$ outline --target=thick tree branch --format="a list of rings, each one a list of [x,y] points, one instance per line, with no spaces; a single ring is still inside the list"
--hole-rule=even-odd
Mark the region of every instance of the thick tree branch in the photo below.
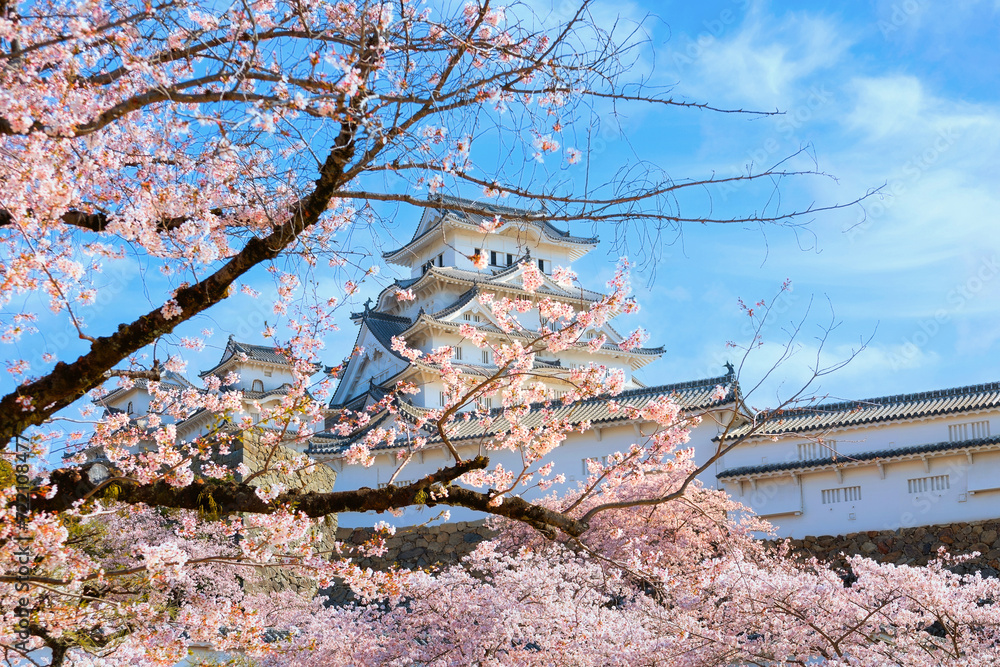
[[[60,221],[64,224],[97,233],[106,232],[111,219],[105,213],[88,213],[76,210],[72,210],[62,215]],[[174,217],[162,219],[156,223],[156,229],[161,232],[171,231],[177,229],[193,218],[187,216]],[[0,208],[0,228],[11,226],[13,222],[13,217],[10,212]],[[214,208],[209,212],[216,216],[222,216],[224,211],[220,208]]]
[[[587,524],[517,497],[504,498],[502,503],[496,503],[493,494],[449,485],[466,472],[485,469],[489,463],[489,458],[478,456],[439,470],[407,485],[328,492],[306,492],[291,490],[266,503],[256,495],[256,488],[248,484],[231,481],[200,479],[185,487],[173,487],[161,481],[144,485],[114,476],[93,481],[88,473],[94,465],[59,469],[50,474],[50,480],[58,489],[52,499],[34,498],[31,504],[32,511],[61,512],[83,499],[110,499],[127,504],[142,504],[223,514],[238,513],[272,514],[286,504],[314,518],[345,512],[384,511],[418,505],[441,505],[460,506],[526,523],[550,535],[559,530],[575,537],[586,531]],[[436,497],[428,495],[434,489]]]

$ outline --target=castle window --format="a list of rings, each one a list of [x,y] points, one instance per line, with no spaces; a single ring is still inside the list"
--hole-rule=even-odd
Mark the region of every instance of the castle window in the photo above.
[[[538,268],[539,270],[544,273],[546,272],[545,265],[545,260],[541,259],[537,259]]]
[[[514,261],[513,255],[508,253],[507,255],[506,253],[506,265],[508,266],[513,265]]]
[[[480,408],[487,411],[492,409],[493,405],[493,401],[492,397],[481,397],[479,401]]]
[[[133,413],[133,404],[130,400],[127,405],[126,409],[126,413],[130,415]]]
[[[490,251],[490,265],[495,266],[499,266],[499,255],[501,254],[496,251]]]
[[[989,420],[980,421],[949,425],[949,441],[953,442],[957,442],[966,440],[979,439],[990,437]]]
[[[587,476],[591,474],[589,469],[591,462],[598,463],[605,468],[607,467],[608,457],[606,456],[584,458],[582,461],[583,474]]]
[[[267,377],[272,377],[272,371],[270,370],[265,370],[264,372],[264,376]]]
[[[822,504],[834,504],[844,502],[851,502],[861,500],[861,486],[853,486],[851,487],[825,489],[821,491]]]
[[[453,359],[461,361],[462,359],[462,350],[461,346],[455,346],[453,349]]]
[[[444,266],[443,259],[443,253],[438,255],[437,260],[437,265],[438,267],[442,267]]]
[[[264,392],[264,386],[262,380],[256,379],[252,381],[251,390],[255,392]]]
[[[482,352],[482,360],[483,364],[490,364],[492,360],[491,356],[491,351],[485,348]]]
[[[832,440],[823,440],[816,442],[801,443],[797,445],[799,461],[805,461],[825,458],[829,458],[837,454],[836,445],[836,441]]]
[[[949,475],[938,475],[919,478],[907,479],[908,489],[909,494],[915,494],[938,491],[944,491],[950,489],[950,484]]]
[[[446,395],[444,391],[440,391],[442,392],[439,392],[439,403],[442,408],[446,405]]]

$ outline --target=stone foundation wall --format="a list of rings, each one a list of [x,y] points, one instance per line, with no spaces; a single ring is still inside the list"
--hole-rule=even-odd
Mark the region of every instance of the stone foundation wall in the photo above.
[[[981,555],[960,566],[961,571],[981,571],[988,576],[1000,576],[1000,519],[986,522],[952,524],[901,529],[896,531],[869,531],[840,536],[819,536],[790,540],[793,554],[804,557],[814,556],[839,566],[845,565],[844,556],[861,555],[885,563],[922,566],[935,557],[940,546],[955,555],[978,551]],[[480,542],[495,535],[481,521],[401,529],[387,541],[388,552],[382,558],[364,558],[358,563],[364,567],[381,568],[396,565],[409,569],[456,563]],[[367,529],[342,529],[337,529],[337,540],[358,545],[371,534]]]
[[[943,547],[953,556],[977,551],[980,555],[952,569],[962,572],[980,571],[986,576],[1000,576],[1000,520],[971,523],[960,523],[900,529],[896,531],[869,531],[840,536],[807,537],[790,541],[794,553],[805,556],[812,556],[841,565],[845,564],[841,554],[865,556],[884,563],[922,566],[935,557],[939,548]]]
[[[395,566],[411,569],[450,565],[458,562],[481,542],[494,536],[494,532],[487,528],[484,521],[464,522],[398,529],[395,535],[386,540],[387,553],[377,558],[368,557],[357,560],[358,565],[363,568],[384,569]],[[361,544],[371,536],[372,531],[364,528],[338,528],[337,540],[349,544]],[[330,604],[339,605],[354,601],[354,595],[344,585],[338,584],[320,592],[328,598]]]
[[[986,522],[953,524],[901,529],[897,531],[871,531],[839,536],[819,536],[790,541],[793,554],[802,557],[815,557],[841,568],[847,564],[843,556],[860,555],[885,563],[922,566],[935,557],[939,547],[945,547],[953,556],[978,551],[982,555],[950,569],[962,573],[981,572],[986,576],[1000,576],[1000,519]],[[378,558],[364,558],[358,561],[359,566],[380,569],[396,566],[412,569],[455,564],[481,542],[496,535],[481,521],[399,529],[396,535],[387,540],[387,554]],[[359,544],[370,536],[371,530],[339,528],[336,533],[338,541]],[[348,603],[354,597],[345,587],[338,585],[322,591],[334,605]]]
[[[266,473],[250,481],[251,486],[259,487],[279,482],[288,488],[297,488],[305,491],[328,492],[334,488],[337,472],[325,464],[319,464],[305,469],[293,470],[289,475],[275,471]],[[277,466],[279,462],[292,461],[299,455],[295,452],[282,446],[275,448],[261,446],[257,435],[246,432],[234,446],[225,464],[232,466],[244,463],[253,471],[259,470],[270,456],[271,466]],[[260,585],[247,587],[250,592],[273,592],[290,589],[308,595],[316,594],[317,590],[316,582],[280,567],[265,567],[260,570]],[[337,515],[325,516],[316,528],[321,538],[318,548],[324,551],[332,551],[336,540]]]
[[[486,527],[484,521],[441,524],[425,527],[402,528],[386,541],[387,553],[381,558],[364,558],[359,561],[361,567],[383,568],[396,565],[409,569],[456,563],[475,548],[477,544],[494,536],[494,532]],[[337,530],[337,539],[348,544],[360,544],[370,537],[371,531],[367,529],[350,529],[342,528]]]

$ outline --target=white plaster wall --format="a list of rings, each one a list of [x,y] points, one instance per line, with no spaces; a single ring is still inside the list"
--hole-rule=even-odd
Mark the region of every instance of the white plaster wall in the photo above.
[[[569,434],[565,442],[546,458],[555,463],[553,476],[561,473],[567,476],[566,484],[552,487],[548,493],[566,491],[586,479],[584,460],[588,458],[599,458],[617,451],[627,451],[630,445],[642,439],[632,424],[619,424],[601,428],[599,441],[596,431]],[[444,509],[450,510],[450,521],[470,521],[484,518],[482,514],[463,508],[438,506],[407,509],[399,518],[387,514],[380,516],[375,513],[346,513],[339,515],[339,525],[343,527],[371,526],[374,521],[384,520],[400,527],[428,521]],[[368,468],[361,466],[347,466],[338,474],[336,490],[348,490],[365,487],[377,488],[379,484],[387,483],[398,465],[395,455],[378,455],[375,465]],[[396,483],[412,481],[450,464],[443,448],[425,452],[422,458],[414,458],[399,475]],[[488,452],[492,466],[500,463],[507,470],[521,470],[520,454],[506,450]],[[715,425],[704,423],[692,431],[690,446],[701,444],[695,450],[706,451],[704,443],[716,435]],[[530,500],[544,495],[536,487],[525,491],[523,497]],[[708,470],[701,478],[703,483],[714,482],[714,471]],[[464,456],[472,456],[478,451],[465,447],[459,452]],[[652,424],[642,426],[642,433],[651,433]],[[333,464],[335,469],[340,470],[339,465]]]
[[[107,407],[111,407],[125,411],[131,401],[133,409],[129,412],[133,416],[140,416],[146,414],[150,405],[151,397],[145,389],[139,388],[135,388],[135,390],[127,393],[116,400],[106,401],[97,404],[99,408]]]
[[[512,230],[497,234],[482,235],[455,229],[448,232],[449,241],[456,250],[454,267],[470,270],[476,270],[469,258],[478,247],[484,252],[488,263],[490,250],[506,254],[512,254],[515,260],[530,249],[532,258],[546,260],[554,266],[570,266],[571,249],[547,240],[544,236],[538,241],[533,240],[537,233],[533,231],[518,235]],[[503,257],[500,266],[506,266],[506,257]],[[550,272],[548,262],[545,269]]]
[[[741,484],[727,483],[726,488],[734,499],[747,505],[759,515],[764,516],[776,526],[779,536],[799,538],[809,535],[841,534],[873,530],[893,530],[903,527],[995,519],[1000,512],[1000,452],[973,454],[973,467],[964,453],[943,455],[927,459],[927,468],[921,459],[884,463],[884,480],[876,465],[842,469],[842,480],[833,469],[800,474],[797,480],[787,475],[757,480],[755,489],[748,481]],[[912,493],[908,480],[947,475],[949,488]],[[860,498],[856,500],[823,503],[823,491],[860,486]],[[801,508],[788,508],[787,498],[797,493],[801,496]]]
[[[252,390],[253,380],[261,380],[265,391],[279,387],[283,384],[294,382],[294,376],[290,371],[279,368],[266,368],[262,366],[247,364],[236,364],[231,369],[240,375],[240,382],[225,389],[237,389]],[[270,378],[265,375],[266,371],[272,372]],[[228,371],[221,374],[223,380]]]

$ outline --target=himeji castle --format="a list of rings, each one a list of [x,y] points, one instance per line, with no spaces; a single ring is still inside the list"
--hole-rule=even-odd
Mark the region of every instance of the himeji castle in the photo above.
[[[362,353],[351,357],[339,373],[339,384],[330,404],[332,425],[344,409],[356,413],[378,402],[402,380],[421,388],[418,394],[372,416],[365,428],[346,436],[318,433],[307,453],[332,465],[339,473],[337,489],[375,487],[388,483],[399,466],[400,457],[412,444],[405,440],[378,448],[373,466],[344,465],[343,452],[372,429],[385,427],[395,419],[417,420],[423,413],[446,405],[445,388],[438,369],[419,360],[413,363],[393,349],[394,336],[424,352],[450,345],[453,349],[453,365],[465,375],[487,377],[495,371],[490,347],[502,344],[508,337],[477,297],[486,293],[501,297],[556,300],[584,310],[604,295],[587,289],[562,287],[551,279],[553,268],[573,263],[598,246],[598,238],[573,236],[528,211],[441,197],[437,208],[427,208],[408,244],[384,254],[385,261],[407,268],[410,275],[385,288],[376,301],[351,317],[360,326],[355,349]],[[624,338],[611,323],[583,333],[583,343],[603,335],[607,341],[593,352],[580,345],[556,354],[538,355],[533,372],[543,381],[556,408],[555,418],[566,416],[573,424],[589,422],[593,429],[573,434],[549,457],[571,485],[587,477],[587,460],[605,458],[650,435],[653,426],[627,417],[628,410],[611,411],[607,397],[563,405],[557,401],[572,387],[563,379],[568,369],[593,362],[625,372],[625,391],[616,397],[618,404],[639,407],[656,398],[671,396],[691,411],[723,406],[732,399],[715,400],[712,395],[718,386],[735,387],[733,374],[665,385],[645,386],[633,373],[663,355],[662,347],[622,350],[618,345]],[[445,449],[432,431],[427,431],[428,442],[395,479],[396,484],[426,475],[449,463]],[[476,419],[460,422],[450,440],[459,445],[462,455],[473,455],[503,427]],[[483,349],[464,341],[458,330],[462,324],[475,326],[491,344]],[[510,469],[519,465],[520,453],[505,450],[490,450],[491,461]],[[545,281],[536,291],[525,290],[522,279],[527,264],[539,268]],[[709,445],[719,431],[718,425],[707,419],[692,434]],[[520,316],[521,325],[537,331],[541,326],[537,309]],[[344,526],[370,524],[372,517],[341,517]],[[407,511],[405,520],[424,521],[436,512]],[[451,509],[453,520],[479,519],[469,510]],[[480,409],[493,409],[491,396],[482,397]],[[541,423],[542,405],[527,421]],[[403,291],[413,299],[398,298]]]
[[[552,374],[551,393],[556,399],[565,388],[557,381],[558,369],[591,360],[626,371],[629,387],[615,400],[639,407],[656,397],[673,396],[690,413],[711,409],[712,419],[706,419],[690,433],[696,465],[708,461],[718,450],[721,436],[745,440],[716,461],[698,478],[703,485],[726,490],[731,496],[774,524],[780,536],[839,534],[1000,517],[1000,383],[816,405],[757,416],[741,406],[739,386],[731,369],[723,376],[645,387],[632,374],[663,354],[659,347],[624,353],[613,344],[622,338],[611,324],[586,336],[606,335],[609,343],[592,356],[575,349],[536,362],[538,374]],[[446,345],[455,347],[455,363],[471,374],[486,374],[491,370],[489,353],[471,345],[464,348],[457,327],[470,322],[498,340],[504,336],[475,297],[482,292],[524,297],[519,278],[523,262],[532,261],[546,274],[556,265],[568,265],[596,247],[598,239],[575,237],[523,211],[501,207],[487,209],[503,223],[492,234],[484,235],[480,226],[490,217],[463,211],[463,201],[442,197],[440,209],[426,209],[409,244],[385,254],[386,261],[408,268],[411,275],[383,290],[376,303],[353,315],[360,328],[357,345],[365,351],[347,363],[330,406],[332,416],[345,409],[357,411],[380,400],[400,380],[408,380],[423,388],[410,402],[400,402],[397,416],[382,410],[363,430],[344,437],[318,433],[309,452],[339,470],[337,488],[377,487],[389,482],[408,443],[382,447],[370,468],[343,465],[343,451],[368,431],[397,418],[416,420],[424,411],[442,406],[445,397],[435,368],[409,362],[391,349],[393,335],[424,351]],[[593,430],[572,434],[551,456],[571,486],[586,477],[587,459],[604,457],[648,436],[654,426],[609,411],[606,397],[566,406],[555,415],[593,423]],[[449,463],[443,448],[430,446],[409,463],[395,481],[410,481]],[[475,420],[461,424],[454,440],[465,445],[463,455],[475,454],[492,433]],[[602,295],[586,290],[567,290],[547,281],[539,293],[584,308]],[[434,512],[410,511],[403,522],[429,520]],[[344,517],[344,526],[369,524],[372,517]],[[720,402],[712,399],[713,390],[721,384],[729,393]],[[413,301],[396,299],[399,290],[413,290]],[[516,455],[500,451],[490,453],[493,461]],[[452,512],[453,519],[475,518],[468,512]],[[472,258],[487,259],[485,268],[477,269]]]
[[[704,486],[722,490],[774,525],[779,536],[828,535],[1000,518],[1000,382],[756,413],[743,406],[739,384],[731,366],[719,376],[647,386],[634,373],[664,354],[660,347],[620,350],[621,335],[610,322],[583,334],[583,343],[603,335],[607,342],[591,352],[583,345],[536,357],[532,374],[546,384],[552,418],[591,424],[590,430],[574,431],[547,457],[566,478],[565,490],[586,478],[588,464],[650,437],[657,425],[630,417],[627,409],[611,409],[608,396],[562,404],[568,369],[594,362],[624,373],[624,390],[613,399],[620,406],[641,408],[652,400],[670,396],[689,414],[709,414],[690,432],[695,464],[705,464],[726,442],[740,441],[698,476]],[[394,337],[423,352],[447,346],[453,349],[452,365],[468,378],[487,377],[496,370],[490,349],[509,340],[478,295],[538,300],[547,297],[584,310],[604,295],[586,288],[564,288],[550,278],[556,266],[568,266],[598,246],[598,238],[574,236],[528,211],[441,197],[422,216],[409,243],[384,254],[385,261],[407,269],[410,275],[392,283],[351,317],[359,329],[354,353],[340,367],[324,428],[294,448],[329,466],[311,487],[344,490],[412,481],[452,463],[435,429],[423,429],[426,444],[417,451],[406,437],[377,447],[371,467],[345,464],[345,451],[374,429],[386,428],[401,418],[414,424],[447,401],[439,367],[421,360],[411,361],[393,348]],[[216,365],[200,374],[202,380],[237,375],[242,409],[225,417],[223,427],[232,432],[253,424],[242,440],[250,441],[270,425],[259,414],[284,399],[294,378],[289,361],[274,348],[230,339]],[[475,413],[491,417],[456,420],[449,438],[464,458],[483,452],[509,470],[521,465],[519,452],[489,447],[505,430],[499,401],[483,395]],[[130,427],[145,428],[151,400],[146,380],[140,378],[94,401],[108,412],[127,416]],[[220,426],[218,416],[202,409],[177,420],[163,416],[162,423],[175,423],[178,440],[190,440]],[[402,526],[436,517],[437,509],[412,508],[399,518],[362,515],[342,515],[341,526],[365,526],[385,517]],[[343,414],[367,411],[367,424],[348,433],[331,431]],[[163,371],[159,383],[183,391],[206,391],[176,372]],[[544,283],[531,293],[523,287],[522,276],[528,265],[540,269]],[[491,344],[484,349],[469,342],[458,331],[462,325],[474,326]],[[414,384],[419,392],[395,397],[389,410],[382,402],[401,380]],[[541,325],[537,310],[522,314],[521,322],[529,331]],[[535,406],[523,423],[529,427],[542,425],[542,405]],[[470,510],[451,508],[452,521],[483,518]],[[243,451],[237,458],[253,467],[253,452]],[[397,473],[402,458],[410,461]]]

